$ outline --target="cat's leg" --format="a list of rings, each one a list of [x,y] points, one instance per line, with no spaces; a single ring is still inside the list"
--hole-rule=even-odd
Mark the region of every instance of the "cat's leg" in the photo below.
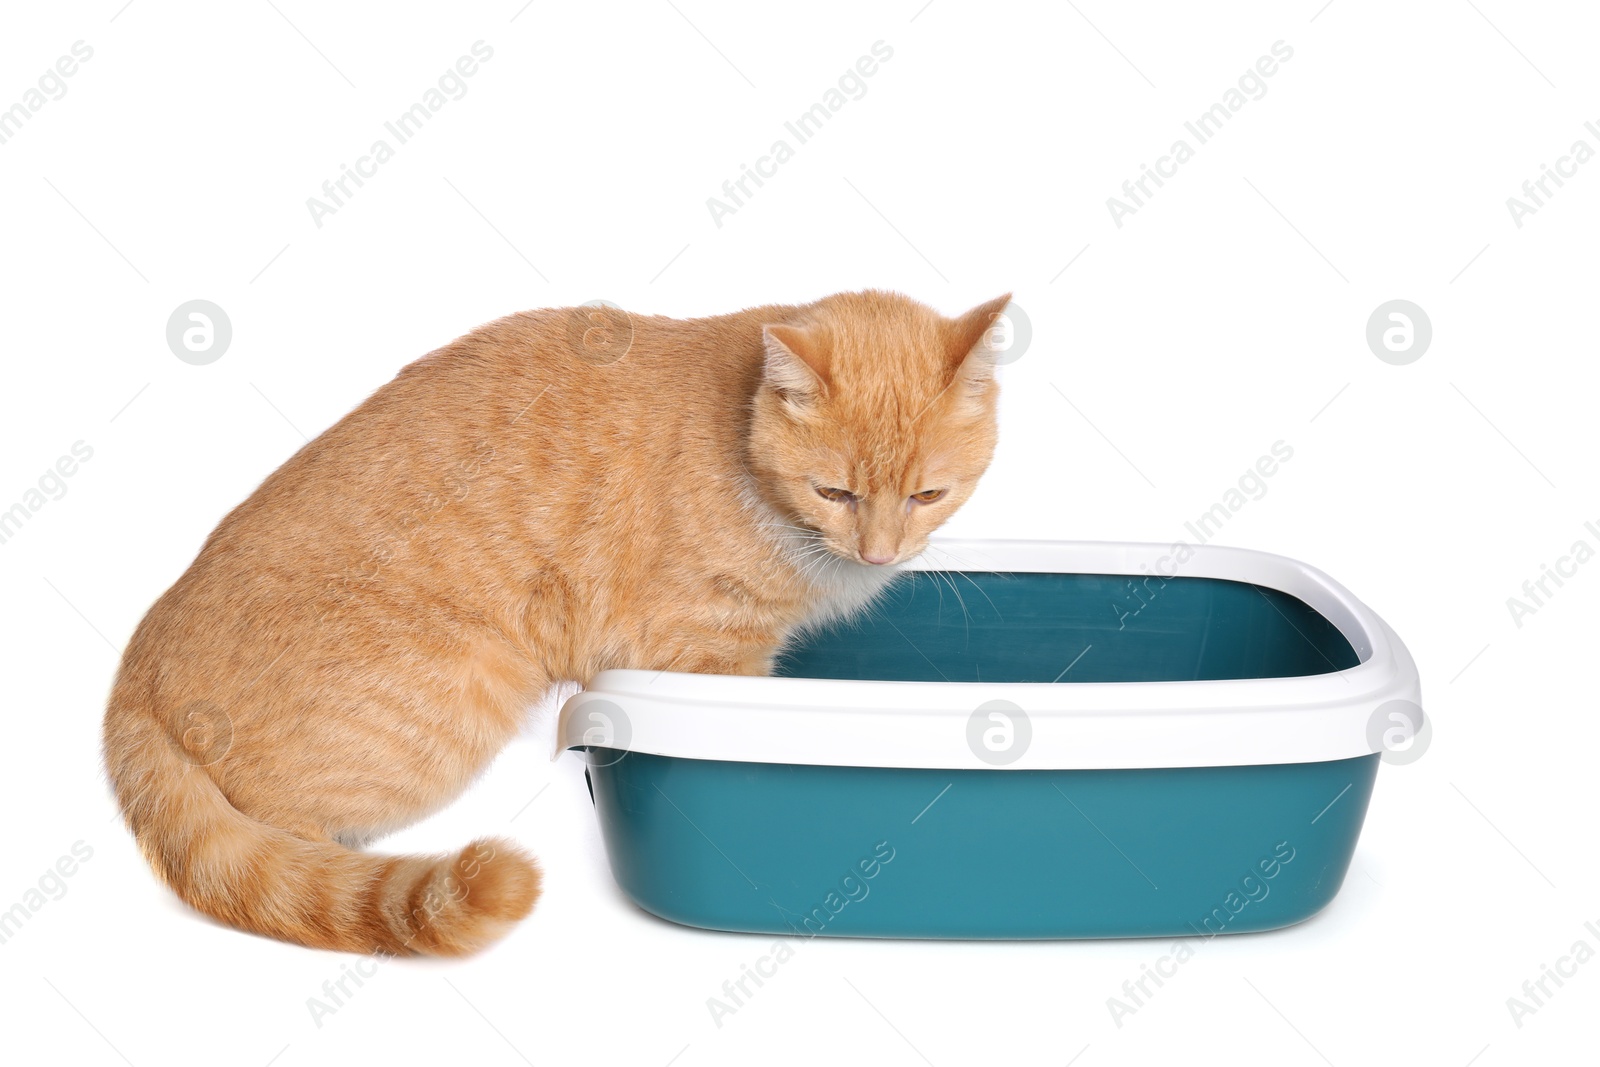
[[[427,817],[458,797],[520,730],[526,712],[550,684],[506,644],[485,639],[442,651],[423,645],[398,658],[391,643],[386,660],[365,667],[358,663],[340,663],[338,686],[329,686],[321,674],[308,686],[300,671],[261,680],[258,693],[240,693],[240,706],[271,707],[274,716],[253,716],[242,722],[230,756],[213,768],[219,785],[241,813],[308,839],[333,839],[355,848]]]
[[[524,710],[542,686],[521,647],[408,606],[409,619],[364,628],[323,617],[269,635],[218,642],[210,655],[166,653],[143,627],[131,642],[106,715],[106,763],[123,815],[155,870],[186,902],[229,925],[302,944],[359,952],[463,954],[495,940],[530,911],[541,889],[539,868],[513,841],[482,837],[455,853],[436,856],[373,856],[344,847],[426,816],[460,793],[519,728]],[[157,627],[201,613],[169,600]],[[214,630],[248,614],[210,611]]]
[[[655,669],[708,674],[766,676],[772,673],[776,655],[776,641],[769,645],[765,644],[727,648],[709,648],[699,647],[677,653]]]

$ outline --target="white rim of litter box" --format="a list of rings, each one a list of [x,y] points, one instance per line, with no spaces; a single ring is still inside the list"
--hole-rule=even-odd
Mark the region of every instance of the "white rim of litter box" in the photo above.
[[[1296,596],[1334,624],[1352,645],[1360,663],[1342,671],[1288,678],[1157,682],[1021,683],[894,681],[729,676],[625,669],[603,671],[561,708],[553,759],[569,748],[597,745],[665,756],[728,761],[866,767],[974,769],[1109,769],[1255,765],[1329,761],[1381,752],[1381,733],[1368,727],[1380,707],[1394,700],[1421,707],[1416,664],[1400,639],[1372,610],[1323,572],[1293,559],[1254,550],[1210,545],[1185,546],[1193,556],[1177,564],[1172,544],[935,539],[931,544],[969,571],[1077,573],[1206,577],[1248,582]],[[981,705],[999,699],[1021,707],[1032,736],[1021,756],[1000,765],[980,759],[968,743],[969,721]],[[904,570],[952,569],[922,556]]]

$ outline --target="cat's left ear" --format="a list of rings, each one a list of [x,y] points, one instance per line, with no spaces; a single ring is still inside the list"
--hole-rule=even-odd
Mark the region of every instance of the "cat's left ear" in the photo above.
[[[967,396],[976,399],[984,396],[993,380],[997,350],[993,340],[994,332],[999,329],[999,318],[1012,299],[1008,293],[983,304],[952,320],[948,334],[947,358],[952,387]]]

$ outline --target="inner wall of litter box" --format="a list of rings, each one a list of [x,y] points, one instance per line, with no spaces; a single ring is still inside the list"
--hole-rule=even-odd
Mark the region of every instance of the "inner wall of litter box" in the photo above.
[[[1254,584],[1214,578],[1078,574],[910,571],[902,574],[865,614],[805,635],[782,654],[776,673],[780,676],[914,681],[1055,682],[1145,682],[1288,677],[1323,674],[1355,666],[1360,660],[1348,640],[1333,624],[1295,596]]]

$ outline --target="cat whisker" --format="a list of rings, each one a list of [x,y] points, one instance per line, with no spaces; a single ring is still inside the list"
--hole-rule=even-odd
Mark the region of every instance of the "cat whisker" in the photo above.
[[[961,569],[966,570],[980,571],[996,575],[997,577],[1009,579],[1015,576],[1013,572],[996,570],[990,566],[974,561],[941,545],[928,544],[924,551],[937,551],[961,564]]]
[[[990,606],[995,612],[996,616],[1000,618],[1000,613],[992,598],[988,594],[985,589],[962,570],[957,570],[952,572],[969,583],[983,596]]]
[[[948,572],[940,570],[935,572],[948,583],[962,610],[965,632],[965,641],[970,647],[970,626],[971,616],[958,587]]]
[[[951,575],[951,571],[947,570],[939,560],[930,558],[932,562],[941,563],[940,567],[929,572],[934,576],[935,588],[941,591],[941,611],[942,609],[942,587],[941,582],[950,586],[962,609],[967,638],[970,642],[970,622],[971,616],[962,596]],[[944,551],[930,544],[925,547],[922,554],[926,554],[931,551]],[[958,569],[954,573],[961,573]]]
[[[802,580],[817,582],[826,576],[826,568],[831,560],[839,560],[825,544],[819,543],[811,546],[798,557],[801,564],[799,574]]]
[[[813,528],[782,522],[766,522],[757,524],[757,528],[790,530],[808,536],[816,536],[821,533]]]
[[[930,550],[938,551],[942,555],[962,565],[952,568],[948,573],[953,573],[969,583],[986,599],[998,617],[1000,613],[997,606],[981,585],[971,578],[965,571],[970,565],[968,561],[941,546],[935,546],[929,545],[925,551]]]

